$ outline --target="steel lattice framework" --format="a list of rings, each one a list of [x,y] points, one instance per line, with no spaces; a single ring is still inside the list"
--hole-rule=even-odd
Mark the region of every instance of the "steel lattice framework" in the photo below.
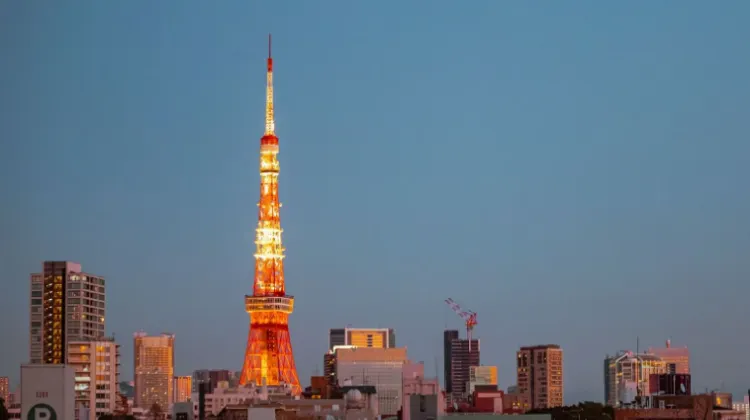
[[[279,210],[281,206],[278,195],[279,163],[277,157],[279,149],[278,138],[275,133],[273,98],[273,62],[271,56],[271,38],[269,34],[269,55],[267,63],[267,74],[265,132],[261,139],[260,156],[260,194],[258,218],[256,233],[255,273],[253,295],[245,297],[246,310],[250,316],[250,326],[245,357],[240,380],[240,384],[254,383],[260,386],[264,378],[268,385],[290,384],[295,395],[300,393],[301,389],[295,366],[287,319],[293,310],[294,297],[286,295],[283,264],[284,254]]]

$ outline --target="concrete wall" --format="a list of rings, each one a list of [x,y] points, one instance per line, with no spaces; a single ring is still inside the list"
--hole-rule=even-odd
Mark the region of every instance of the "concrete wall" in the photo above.
[[[21,417],[30,420],[71,420],[75,418],[74,407],[74,369],[65,365],[21,365]]]

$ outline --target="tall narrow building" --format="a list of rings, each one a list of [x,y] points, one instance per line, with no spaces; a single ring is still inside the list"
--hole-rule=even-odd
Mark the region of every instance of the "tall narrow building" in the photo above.
[[[522,347],[517,353],[517,385],[522,407],[525,411],[533,409],[542,409],[563,406],[563,352],[559,345],[545,345]]]
[[[480,343],[479,339],[468,340],[459,338],[458,331],[452,330],[446,330],[444,333],[444,357],[447,362],[445,375],[446,389],[447,395],[451,403],[455,403],[464,402],[468,400],[470,376],[471,376],[471,367],[476,366],[480,366]]]
[[[165,333],[158,336],[149,336],[144,332],[134,333],[134,373],[135,391],[134,406],[148,410],[156,403],[165,413],[173,401],[174,345],[174,335]]]
[[[30,348],[29,359],[31,364],[66,364],[67,342],[93,340],[105,336],[105,281],[102,277],[82,272],[81,264],[65,261],[44,261],[41,273],[35,273],[30,275]]]
[[[269,34],[269,55],[267,61],[267,74],[265,131],[260,143],[260,195],[256,236],[255,268],[253,294],[245,296],[245,308],[250,317],[250,325],[244,361],[239,384],[255,383],[259,385],[264,382],[273,386],[283,384],[290,385],[294,394],[298,395],[301,390],[294,359],[288,324],[289,315],[293,312],[294,297],[286,294],[283,262],[284,254],[280,216],[279,186],[278,181],[280,166],[277,157],[279,150],[279,140],[275,133],[273,94],[273,61],[271,57],[271,39]]]

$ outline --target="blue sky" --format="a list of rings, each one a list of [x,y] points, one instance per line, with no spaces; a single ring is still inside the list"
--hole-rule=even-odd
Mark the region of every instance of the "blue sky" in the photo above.
[[[44,259],[70,259],[107,278],[107,330],[123,342],[123,379],[132,378],[132,332],[176,333],[176,373],[185,375],[198,368],[240,368],[249,327],[242,296],[251,291],[258,188],[258,148],[263,129],[264,76],[267,32],[274,35],[277,131],[280,138],[282,224],[285,230],[287,290],[298,299],[290,328],[302,383],[321,366],[329,328],[347,325],[393,327],[412,359],[425,361],[429,375],[442,360],[442,329],[462,324],[443,302],[448,296],[478,313],[483,363],[498,365],[501,386],[514,383],[514,352],[520,345],[558,343],[565,349],[566,402],[602,398],[602,358],[621,349],[660,344],[667,338],[692,350],[695,387],[744,392],[750,384],[747,329],[750,264],[749,130],[750,2],[613,2],[237,2],[3,2],[0,6],[0,194],[0,259],[4,287],[0,297],[1,373],[18,380],[19,364],[28,357],[28,273],[38,271]]]

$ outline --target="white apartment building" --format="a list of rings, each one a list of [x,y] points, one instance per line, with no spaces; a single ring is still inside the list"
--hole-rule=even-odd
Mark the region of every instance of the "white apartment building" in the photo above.
[[[88,408],[89,418],[98,418],[101,414],[113,413],[116,407],[119,376],[119,345],[111,338],[102,338],[98,340],[82,341],[72,341],[67,344],[67,364],[75,370],[75,407],[76,419],[81,418],[82,408]]]
[[[42,273],[30,274],[30,348],[29,359],[31,364],[64,364],[66,359],[67,342],[96,339],[105,335],[105,282],[104,278],[82,272],[80,264],[66,261],[44,261]]]

